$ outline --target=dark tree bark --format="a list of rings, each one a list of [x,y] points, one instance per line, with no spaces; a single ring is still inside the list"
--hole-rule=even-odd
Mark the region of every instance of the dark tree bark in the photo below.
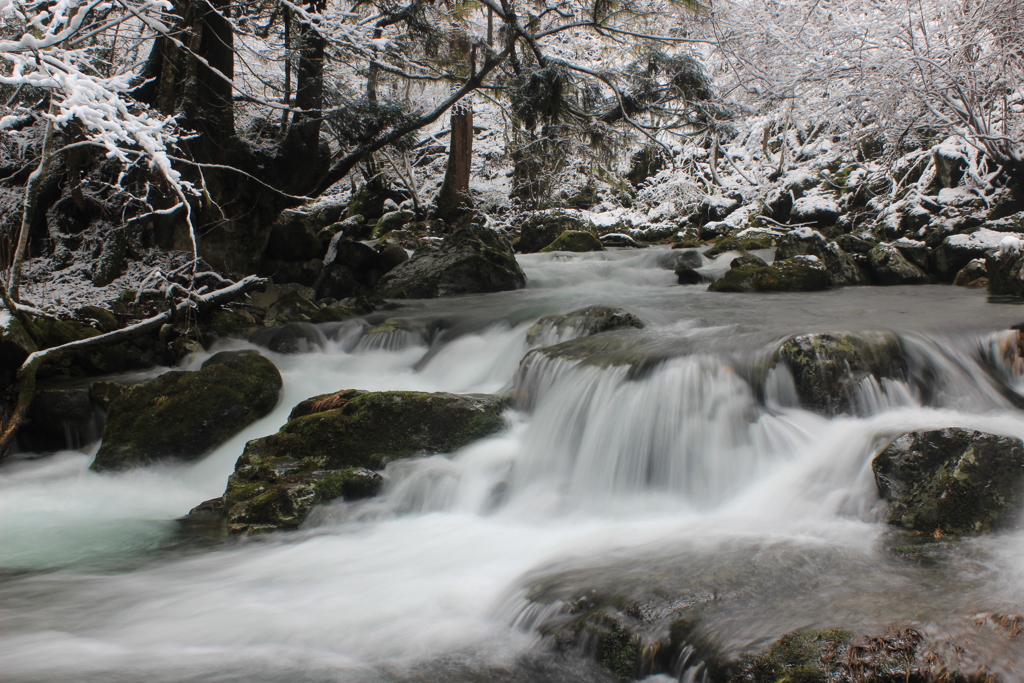
[[[471,103],[464,100],[452,108],[450,118],[451,126],[449,154],[445,177],[436,202],[436,216],[445,220],[451,220],[473,207],[469,190],[472,159],[473,125],[473,111]]]

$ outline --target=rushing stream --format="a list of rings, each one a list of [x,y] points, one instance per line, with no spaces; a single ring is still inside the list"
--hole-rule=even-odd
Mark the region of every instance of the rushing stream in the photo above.
[[[1010,405],[976,361],[994,333],[1021,321],[1024,309],[988,301],[982,292],[945,286],[849,288],[811,294],[728,295],[675,285],[665,249],[520,257],[530,283],[525,291],[419,302],[369,321],[407,317],[422,334],[403,332],[379,344],[362,341],[363,323],[325,326],[322,346],[291,357],[268,353],[286,381],[278,409],[196,464],[100,475],[87,470],[96,447],[34,459],[25,454],[0,469],[0,678],[6,681],[597,681],[612,677],[585,658],[552,654],[533,628],[574,589],[706,591],[715,602],[704,627],[726,652],[741,653],[794,629],[836,627],[878,632],[894,621],[913,625],[928,634],[965,643],[1008,681],[1024,680],[1024,645],[988,629],[979,616],[1024,611],[1024,532],[1005,532],[935,550],[929,561],[900,559],[882,516],[869,462],[886,438],[912,429],[961,426],[1024,438],[1024,414]],[[298,400],[343,389],[514,393],[520,410],[508,412],[508,430],[453,454],[391,463],[383,496],[358,503],[337,502],[318,508],[300,531],[206,543],[181,537],[173,520],[204,500],[220,495],[246,440],[276,431]],[[797,408],[785,378],[770,374],[758,385],[750,374],[783,338],[803,331],[894,329],[928,375],[927,398],[920,387],[891,382],[862,386],[854,416],[829,420]],[[624,307],[645,321],[635,352],[648,361],[623,365],[550,362],[521,367],[528,327],[541,316],[595,304]]]

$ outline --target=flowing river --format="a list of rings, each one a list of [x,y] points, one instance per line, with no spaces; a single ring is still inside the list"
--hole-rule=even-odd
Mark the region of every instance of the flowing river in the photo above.
[[[398,333],[376,345],[361,341],[362,324],[326,326],[322,346],[289,357],[265,352],[281,369],[285,387],[279,408],[197,464],[100,474],[87,471],[96,446],[35,459],[23,453],[0,469],[0,677],[5,681],[615,681],[590,658],[552,651],[535,628],[574,590],[589,588],[643,594],[658,590],[710,596],[702,629],[726,653],[742,653],[798,628],[840,628],[879,633],[892,623],[911,624],[937,643],[959,643],[1007,681],[1024,680],[1024,645],[987,627],[985,616],[1024,611],[1024,531],[1005,532],[936,547],[927,557],[902,557],[883,518],[869,462],[889,437],[915,429],[959,426],[1024,438],[1024,416],[977,361],[998,343],[997,333],[1024,319],[1024,308],[988,301],[984,292],[946,286],[850,288],[810,294],[713,294],[701,286],[677,286],[664,248],[579,255],[532,255],[519,258],[530,281],[522,291],[419,302],[370,318],[407,317],[423,334]],[[513,393],[518,399],[505,431],[452,454],[390,463],[379,498],[320,506],[299,531],[207,542],[182,537],[174,520],[204,500],[220,495],[246,440],[275,432],[302,398],[343,389]],[[797,408],[786,377],[751,378],[783,338],[806,331],[895,330],[927,380],[924,384],[864,383],[856,401],[856,414],[830,420]],[[598,304],[623,307],[645,321],[627,363],[521,363],[528,329],[540,317]],[[673,672],[684,680],[699,680],[699,668]],[[1007,366],[1002,379],[1013,388],[1018,376]],[[705,267],[726,268],[733,253]]]

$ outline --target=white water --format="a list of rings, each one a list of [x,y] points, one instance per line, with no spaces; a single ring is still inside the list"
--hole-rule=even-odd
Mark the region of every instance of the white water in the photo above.
[[[994,646],[1006,680],[1024,680],[1024,656],[970,630],[976,613],[1024,611],[1024,533],[1005,533],[969,543],[938,570],[892,561],[869,463],[883,439],[913,429],[961,425],[1024,438],[1024,416],[999,396],[971,358],[982,336],[1019,321],[1017,308],[987,303],[983,295],[951,287],[863,288],[809,295],[717,295],[674,285],[672,272],[658,268],[656,250],[571,257],[540,255],[523,258],[531,286],[520,292],[421,303],[389,314],[427,323],[443,320],[431,346],[383,341],[359,345],[359,328],[343,327],[320,351],[292,356],[271,355],[286,383],[279,409],[197,464],[101,475],[87,471],[91,453],[72,452],[8,464],[0,470],[0,666],[3,680],[241,680],[601,680],[602,674],[583,662],[549,657],[535,635],[512,625],[530,610],[523,596],[534,578],[596,567],[598,583],[649,582],[651,573],[678,577],[716,567],[746,567],[759,596],[716,611],[711,628],[720,641],[736,650],[800,627],[880,628],[899,620]],[[354,505],[339,502],[317,509],[303,530],[209,545],[183,542],[172,520],[203,500],[219,495],[246,440],[276,431],[298,400],[343,388],[494,392],[511,389],[532,320],[594,304],[624,306],[649,323],[641,338],[661,356],[681,353],[635,377],[624,367],[571,366],[523,371],[517,381],[530,386],[532,413],[510,411],[508,430],[452,455],[392,463],[384,496]],[[834,329],[898,329],[931,373],[929,406],[922,406],[920,389],[899,383],[864,384],[856,416],[828,420],[793,407],[784,377],[770,377],[763,403],[746,372],[786,333]],[[1007,382],[1019,381],[1019,371],[1007,365]]]

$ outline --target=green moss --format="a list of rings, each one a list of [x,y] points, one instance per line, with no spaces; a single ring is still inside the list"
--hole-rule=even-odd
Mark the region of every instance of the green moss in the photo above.
[[[852,406],[852,393],[864,378],[872,376],[879,381],[886,379],[905,379],[907,375],[907,363],[902,345],[898,337],[890,333],[835,333],[803,335],[790,338],[781,345],[776,359],[786,364],[792,375],[801,404],[808,409],[830,415],[849,411]]]
[[[878,487],[889,503],[889,522],[902,528],[933,534],[978,534],[994,528],[1012,525],[1024,503],[1024,444],[1018,439],[961,429],[945,429],[905,434],[897,439],[878,455],[872,464]]]
[[[826,269],[818,263],[805,258],[797,257],[774,263],[769,266],[743,266],[731,269],[721,278],[709,285],[709,291],[720,292],[799,292],[824,290],[830,286],[830,275]]]
[[[751,250],[767,249],[771,246],[759,240],[747,239],[742,239],[731,237],[726,237],[719,240],[709,249],[703,254],[708,257],[712,258],[729,251],[737,251],[744,252]]]
[[[849,644],[852,639],[851,632],[837,630],[797,632],[786,634],[763,652],[748,658],[743,662],[737,675],[733,677],[732,683],[821,683],[828,680],[830,674],[837,670],[839,655]]]
[[[269,413],[276,405],[282,383],[280,375],[273,363],[259,354],[251,352],[239,353],[226,352],[211,357],[198,372],[172,371],[150,381],[131,387],[111,403],[100,449],[92,466],[96,470],[121,469],[167,459],[195,460],[226,441],[247,425]]]
[[[380,469],[393,459],[428,453],[449,453],[505,427],[501,414],[510,401],[505,397],[414,392],[369,392],[350,390],[310,398],[294,407],[288,423],[276,434],[248,442],[230,478],[224,500],[232,533],[248,533],[300,525],[314,504],[340,497],[354,499],[375,495],[381,488],[382,478],[370,470]],[[292,499],[287,507],[278,498],[283,495]]]
[[[550,244],[539,251],[545,253],[560,251],[577,252],[584,252],[603,251],[604,247],[598,238],[590,232],[582,231],[567,230],[563,232]]]

